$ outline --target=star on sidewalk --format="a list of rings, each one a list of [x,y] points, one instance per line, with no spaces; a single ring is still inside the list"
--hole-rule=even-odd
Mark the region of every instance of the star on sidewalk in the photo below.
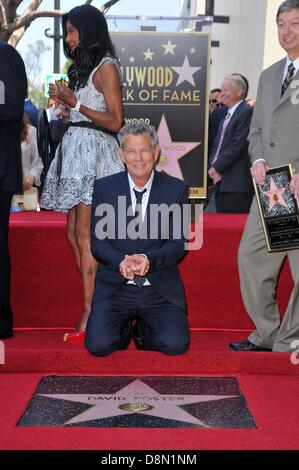
[[[169,39],[167,44],[162,44],[162,46],[165,50],[164,55],[166,55],[170,53],[170,54],[175,55],[174,49],[178,46],[176,45],[171,43],[171,39],[170,41]]]
[[[235,395],[208,395],[160,394],[142,381],[137,379],[113,394],[43,394],[39,395],[49,398],[87,404],[91,406],[88,410],[81,413],[64,423],[66,425],[125,415],[136,414],[145,415],[174,420],[181,422],[189,423],[205,428],[210,427],[183,409],[182,406],[190,404],[208,402],[231,398],[235,398]]]
[[[191,67],[187,56],[185,56],[184,62],[182,66],[180,67],[171,67],[175,72],[179,74],[178,80],[176,86],[177,86],[185,81],[188,81],[191,85],[195,86],[193,75],[201,69],[203,67]]]
[[[283,195],[286,190],[286,188],[278,188],[273,178],[269,176],[270,184],[270,189],[267,191],[263,191],[264,195],[269,198],[269,210],[272,210],[275,205],[279,204],[286,208],[288,207],[286,202],[283,197]]]
[[[201,142],[173,142],[171,137],[166,119],[164,113],[163,115],[157,132],[159,139],[159,143],[161,147],[161,154],[160,158],[159,163],[156,167],[157,171],[163,171],[171,175],[183,180],[183,175],[178,160],[190,152],[195,148],[201,144]]]
[[[148,48],[147,51],[143,52],[143,53],[145,57],[144,61],[145,60],[153,60],[153,55],[156,54],[149,49],[151,48]]]

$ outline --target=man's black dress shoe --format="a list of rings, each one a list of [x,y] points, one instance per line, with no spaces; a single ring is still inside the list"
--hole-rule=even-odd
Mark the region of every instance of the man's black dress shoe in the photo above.
[[[233,351],[256,351],[254,352],[262,351],[266,352],[267,351],[271,351],[271,349],[262,348],[255,345],[249,341],[247,340],[240,342],[233,342],[229,343],[229,349]]]
[[[13,336],[13,314],[10,305],[5,305],[1,304],[0,307],[0,340],[5,339],[12,338]]]

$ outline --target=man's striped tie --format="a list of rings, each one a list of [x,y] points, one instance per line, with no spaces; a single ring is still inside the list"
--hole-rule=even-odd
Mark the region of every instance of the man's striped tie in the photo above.
[[[294,63],[290,63],[289,67],[288,68],[288,72],[286,77],[283,83],[281,92],[281,96],[282,98],[285,92],[289,86],[292,80],[296,69],[295,68],[293,64]]]
[[[226,128],[228,124],[230,116],[230,113],[228,112],[224,120],[222,127],[219,143],[217,148],[215,156],[212,162],[212,165],[216,162],[219,157],[219,156],[223,142]]]

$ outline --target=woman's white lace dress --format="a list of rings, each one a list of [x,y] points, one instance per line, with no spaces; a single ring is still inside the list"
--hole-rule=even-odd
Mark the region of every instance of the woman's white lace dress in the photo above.
[[[101,131],[89,128],[70,127],[64,136],[61,144],[62,158],[62,167],[59,181],[58,178],[57,169],[59,152],[58,148],[47,175],[41,198],[41,208],[64,212],[69,210],[80,203],[91,206],[94,183],[95,179],[110,175],[124,170],[124,166],[117,152],[117,141],[113,136]],[[91,74],[85,87],[75,92],[77,98],[86,106],[94,110],[105,112],[107,109],[103,94],[96,90],[92,81],[94,73],[104,62],[109,61],[114,63],[120,72],[118,63],[112,56],[106,56]],[[88,118],[78,112],[71,110],[70,120],[74,122],[83,121],[91,122]]]

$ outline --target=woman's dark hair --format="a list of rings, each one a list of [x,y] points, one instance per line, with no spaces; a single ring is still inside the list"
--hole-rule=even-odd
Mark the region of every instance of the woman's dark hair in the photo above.
[[[96,8],[90,5],[83,5],[74,8],[62,17],[63,39],[64,52],[67,58],[71,59],[73,62],[68,70],[69,86],[72,90],[85,86],[92,71],[101,61],[104,56],[109,54],[115,58],[115,51],[109,35],[107,23],[103,14]],[[79,45],[73,52],[66,42],[67,30],[67,21],[79,31]]]

